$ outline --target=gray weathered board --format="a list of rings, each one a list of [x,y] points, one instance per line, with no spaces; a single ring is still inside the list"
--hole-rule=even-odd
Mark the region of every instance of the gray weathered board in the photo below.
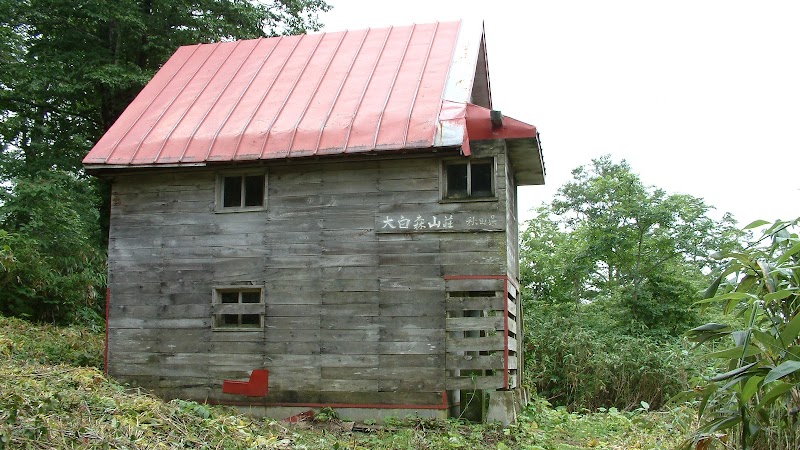
[[[266,166],[268,181],[268,206],[262,211],[228,213],[215,210],[215,177],[225,169],[191,168],[114,174],[109,252],[109,372],[114,376],[158,390],[164,396],[219,400],[248,400],[220,393],[223,379],[247,379],[252,368],[270,369],[270,394],[266,402],[421,404],[439,404],[442,390],[463,387],[464,382],[448,377],[452,369],[474,369],[479,360],[496,370],[503,367],[498,355],[476,360],[462,357],[459,352],[497,350],[498,336],[482,338],[454,338],[446,331],[448,316],[460,307],[448,301],[446,292],[459,283],[444,280],[447,275],[517,275],[517,228],[515,191],[501,143],[472,145],[476,157],[496,157],[496,197],[495,201],[443,202],[440,193],[442,160],[462,157],[452,153],[388,158],[320,159],[306,164],[276,163]],[[252,285],[265,290],[264,328],[253,331],[213,331],[211,316],[227,307],[212,305],[212,289],[221,285]],[[481,388],[502,388],[502,376],[496,374],[481,379]],[[498,328],[496,319],[475,322],[478,327]],[[486,308],[499,309],[504,299],[495,296]],[[417,216],[425,219],[425,228],[412,229]]]

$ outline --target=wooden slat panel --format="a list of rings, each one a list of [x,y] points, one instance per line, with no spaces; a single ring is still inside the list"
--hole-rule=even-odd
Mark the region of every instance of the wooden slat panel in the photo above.
[[[507,300],[507,305],[509,314],[511,314],[515,316],[517,316],[517,307],[516,303],[512,302],[511,300]]]
[[[518,364],[518,358],[515,356],[509,356],[509,358],[508,369],[511,370],[517,369],[518,367],[517,362]]]
[[[508,331],[516,335],[517,333],[517,322],[511,319],[508,319],[507,324]]]
[[[503,350],[503,336],[499,335],[495,336],[478,337],[474,338],[457,338],[447,337],[447,352],[450,353],[468,351],[498,351]]]
[[[489,369],[500,370],[504,369],[503,356],[500,352],[490,355],[448,355],[447,358],[446,368],[449,370],[476,370]]]
[[[517,350],[517,339],[516,339],[512,337],[508,337],[508,345],[509,351],[511,351],[516,352]]]
[[[500,373],[499,375],[470,377],[449,377],[446,381],[446,388],[449,390],[460,390],[483,389],[499,389],[504,387],[504,376]]]
[[[497,296],[495,297],[451,297],[447,299],[446,305],[448,311],[486,310],[503,311],[503,300],[501,296]]]
[[[495,316],[493,317],[473,317],[447,318],[446,323],[446,329],[448,332],[455,331],[487,331],[504,330],[504,320],[502,316]]]
[[[507,288],[509,297],[516,299],[518,298],[518,293],[513,283],[509,282],[508,281]]]
[[[448,279],[445,283],[447,292],[458,291],[503,291],[504,280],[500,279]]]

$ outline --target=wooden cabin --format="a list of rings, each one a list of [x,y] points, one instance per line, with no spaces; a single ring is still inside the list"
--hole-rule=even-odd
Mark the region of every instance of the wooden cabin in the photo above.
[[[518,248],[517,185],[544,184],[544,169],[536,128],[493,111],[483,27],[454,22],[194,45],[179,48],[85,158],[85,170],[112,181],[108,285],[107,372],[115,378],[148,388],[165,397],[233,405],[278,418],[325,406],[337,408],[344,417],[447,416],[472,404],[474,417],[499,416],[525,399],[518,392],[522,367]]]

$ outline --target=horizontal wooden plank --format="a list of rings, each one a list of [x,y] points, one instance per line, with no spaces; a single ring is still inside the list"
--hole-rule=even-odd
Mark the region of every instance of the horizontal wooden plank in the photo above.
[[[317,355],[322,353],[322,346],[320,342],[316,341],[273,341],[268,338],[262,346],[261,353],[267,356],[271,356],[279,354],[304,355]]]
[[[503,316],[491,316],[489,317],[469,317],[447,318],[446,321],[446,329],[448,332],[457,331],[495,331],[504,330],[505,326]]]
[[[503,354],[500,352],[490,355],[459,355],[447,354],[446,365],[447,370],[500,370],[504,369]]]
[[[383,278],[379,279],[380,285],[380,290],[385,291],[392,291],[396,290],[401,291],[410,291],[414,290],[421,291],[427,290],[444,291],[444,279],[438,278],[419,278],[415,279],[401,278]]]
[[[152,318],[139,318],[123,316],[109,319],[109,327],[114,328],[139,328],[162,329],[183,330],[187,329],[210,328],[212,323],[211,316],[200,318],[166,319]]]
[[[418,378],[410,379],[396,379],[378,380],[378,386],[381,391],[398,392],[416,392],[439,391],[445,391],[445,379],[443,375],[442,376],[432,377],[422,379]]]
[[[384,368],[401,367],[444,367],[445,361],[444,353],[439,353],[437,354],[386,354],[380,355],[379,360],[380,367]]]
[[[515,356],[509,356],[509,360],[508,369],[510,370],[514,369],[512,370],[518,369],[518,358]]]
[[[459,292],[474,291],[496,291],[503,292],[505,280],[503,279],[491,278],[471,278],[461,279],[457,278],[455,279],[447,279],[445,283],[447,292],[451,292],[455,291]],[[492,274],[484,274],[488,276]]]
[[[501,296],[496,296],[494,297],[449,297],[446,302],[446,307],[448,311],[503,311],[503,300]]]
[[[476,337],[454,337],[448,336],[446,342],[446,349],[448,353],[471,351],[500,351],[504,349],[503,345],[504,343],[503,336],[498,334],[494,336]]]
[[[379,331],[380,340],[384,342],[392,342],[396,341],[403,342],[443,342],[445,338],[445,332],[441,327],[433,328],[403,327],[384,327]]]
[[[491,274],[506,273],[505,263],[492,263],[486,264],[474,262],[470,263],[461,263],[455,264],[445,261],[442,265],[442,277],[455,276],[481,276]]]
[[[320,316],[290,317],[275,317],[267,315],[264,318],[264,325],[268,330],[275,329],[310,330],[316,330],[320,329]]]
[[[445,310],[443,302],[433,303],[415,302],[417,303],[381,303],[379,310],[381,316],[404,316],[408,317],[421,316],[434,316],[445,317]]]
[[[517,314],[517,307],[516,303],[515,303],[509,299],[510,300],[506,300],[507,307],[508,313],[514,316],[518,315]]]
[[[376,328],[372,329],[360,329],[356,330],[348,329],[326,329],[319,332],[319,340],[322,342],[343,341],[356,342],[362,342],[377,341],[380,337],[381,331]]]
[[[423,380],[431,378],[440,378],[444,376],[444,368],[438,367],[396,367],[386,368],[382,367],[366,368],[330,367],[326,367],[321,369],[321,375],[322,379],[357,379],[390,380],[400,379],[411,380]]]
[[[340,341],[327,341],[320,344],[320,354],[356,355],[373,355],[378,353],[378,342],[350,341]]]
[[[506,324],[507,330],[507,331],[516,335],[517,333],[517,324],[515,320],[509,319]]]
[[[438,354],[443,352],[445,346],[443,342],[432,342],[378,342],[378,351],[381,355],[394,354],[418,354],[422,355],[427,354]]]
[[[516,299],[518,293],[515,287],[514,288],[514,284],[509,282],[508,285],[507,290],[508,288],[508,294],[511,298]]]
[[[370,303],[357,303],[326,305],[326,304],[317,305],[301,304],[273,304],[268,301],[266,308],[266,314],[272,317],[303,317],[314,316],[322,314],[328,317],[347,316],[375,316],[379,314],[379,307],[376,302]],[[262,305],[262,312],[264,312],[264,305]]]
[[[446,380],[446,390],[462,390],[485,389],[500,389],[504,387],[504,375],[498,374],[500,375],[468,377],[448,377]]]

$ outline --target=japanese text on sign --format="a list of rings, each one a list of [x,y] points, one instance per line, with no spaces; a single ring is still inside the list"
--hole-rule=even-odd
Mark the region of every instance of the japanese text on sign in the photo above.
[[[502,229],[503,225],[495,214],[487,214],[483,215],[458,213],[459,214],[385,214],[376,216],[376,227],[378,232],[411,232],[434,231],[458,231],[481,230],[493,231]]]

